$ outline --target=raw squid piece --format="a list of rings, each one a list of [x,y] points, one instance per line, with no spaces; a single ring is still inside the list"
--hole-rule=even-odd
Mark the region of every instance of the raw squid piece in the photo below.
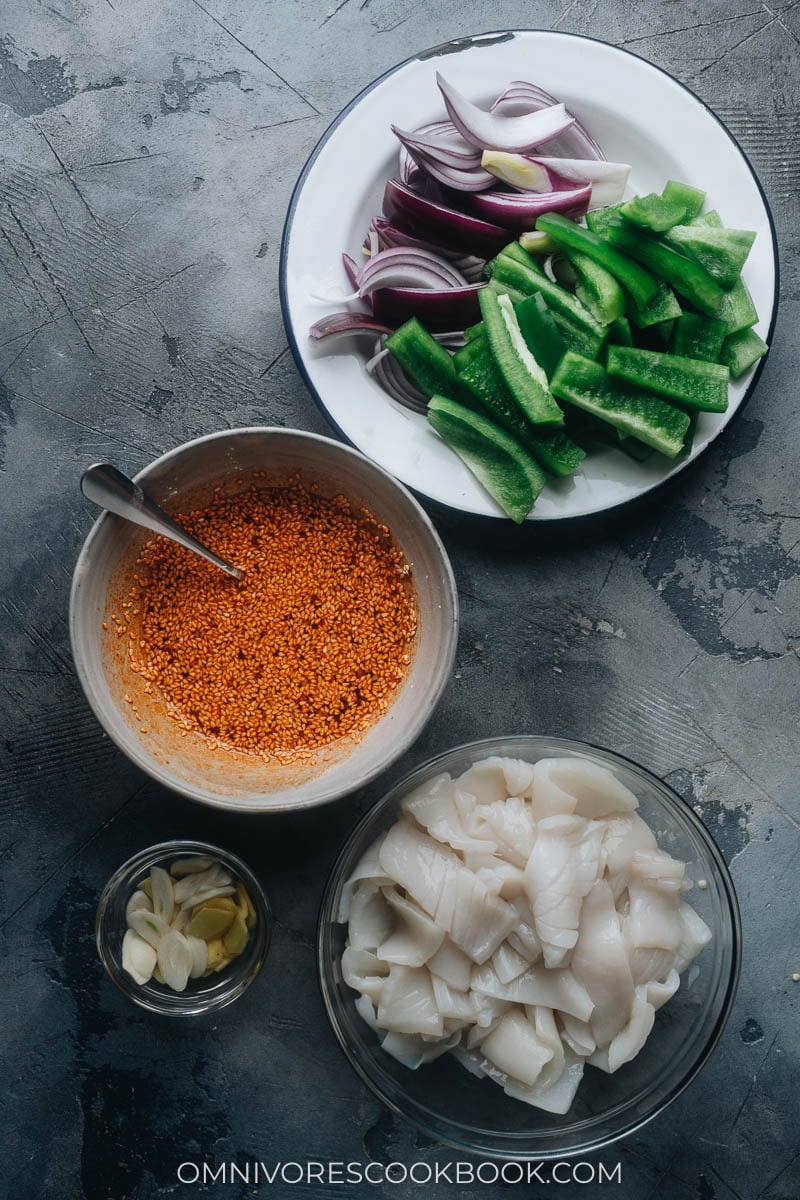
[[[577,940],[581,903],[597,879],[600,869],[600,850],[604,831],[601,824],[572,814],[545,818],[539,822],[536,841],[525,869],[526,890],[531,901],[537,935],[542,943],[545,966],[554,968],[563,964]]]

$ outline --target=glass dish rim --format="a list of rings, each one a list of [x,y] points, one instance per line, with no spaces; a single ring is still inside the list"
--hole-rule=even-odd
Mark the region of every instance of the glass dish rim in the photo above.
[[[459,744],[430,756],[393,783],[376,802],[369,807],[353,828],[342,846],[328,875],[321,899],[317,925],[316,948],[318,985],[328,1022],[345,1057],[360,1078],[377,1098],[400,1117],[444,1145],[494,1160],[527,1160],[550,1161],[598,1151],[637,1131],[661,1114],[696,1078],[714,1051],[727,1024],[737,992],[742,960],[742,929],[739,903],[727,863],[711,834],[690,804],[673,788],[657,775],[626,755],[589,741],[542,734],[518,733],[481,738]],[[498,747],[519,741],[545,742],[552,746],[583,753],[594,752],[620,762],[660,790],[688,821],[704,846],[717,873],[723,909],[730,921],[731,943],[731,964],[718,1017],[696,1056],[652,1110],[634,1118],[611,1133],[605,1133],[574,1147],[552,1149],[523,1144],[531,1141],[531,1132],[503,1134],[509,1144],[501,1148],[475,1144],[445,1132],[403,1109],[369,1073],[349,1044],[339,1023],[331,997],[331,989],[323,958],[327,931],[332,923],[332,899],[351,848],[361,836],[378,809],[388,805],[399,790],[445,759],[479,749],[499,753]]]
[[[215,844],[198,840],[181,838],[153,844],[130,856],[112,873],[102,891],[95,914],[95,942],[98,955],[107,977],[125,997],[147,1011],[160,1016],[184,1018],[201,1016],[222,1009],[240,997],[260,973],[271,946],[273,918],[267,895],[252,869],[237,854]],[[195,1004],[160,1004],[135,983],[116,970],[108,955],[105,944],[104,920],[109,905],[124,875],[148,863],[152,865],[177,852],[192,852],[210,854],[233,867],[252,896],[257,913],[258,940],[256,958],[251,968],[242,975],[228,977],[229,987],[206,1000],[197,999]],[[176,997],[191,999],[186,993],[175,993]]]

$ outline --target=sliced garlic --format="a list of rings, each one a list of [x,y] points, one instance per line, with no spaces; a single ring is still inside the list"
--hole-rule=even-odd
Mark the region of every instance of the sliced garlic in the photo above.
[[[154,866],[150,873],[152,892],[153,911],[162,918],[168,925],[171,921],[175,910],[175,906],[173,882],[169,874],[162,868]]]
[[[185,935],[175,930],[169,930],[162,938],[158,947],[158,965],[167,986],[178,992],[184,992],[194,963],[193,953]]]
[[[189,945],[192,955],[192,967],[190,971],[190,978],[197,978],[202,976],[205,971],[208,964],[208,944],[204,939],[188,935],[186,939]]]
[[[182,909],[191,909],[211,899],[226,896],[231,896],[235,894],[235,888],[228,885],[211,888],[194,894],[182,903]]]
[[[205,871],[214,865],[215,860],[209,857],[203,856],[197,856],[193,857],[174,861],[170,868],[170,874],[175,877],[180,877]]]
[[[153,912],[153,907],[152,902],[145,892],[138,888],[131,896],[126,907],[126,922],[131,913],[137,911],[146,911]]]
[[[171,928],[183,933],[191,917],[190,910],[181,908],[176,911],[171,923]]]
[[[151,913],[144,910],[139,910],[130,914],[128,921],[129,927],[152,946],[158,949],[159,943],[169,931],[169,927],[163,919],[155,913]]]
[[[155,948],[130,927],[124,935],[122,946],[122,967],[134,980],[138,985],[143,985],[149,981],[156,965],[157,957]]]

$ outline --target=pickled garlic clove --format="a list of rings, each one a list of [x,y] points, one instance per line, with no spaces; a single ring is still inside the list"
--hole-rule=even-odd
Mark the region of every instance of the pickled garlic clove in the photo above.
[[[214,865],[215,860],[206,856],[194,856],[188,858],[177,860],[172,863],[170,867],[170,874],[177,878],[206,871]]]
[[[153,912],[153,905],[151,900],[145,892],[138,888],[131,896],[126,907],[126,922],[129,922],[130,913],[137,911]]]
[[[161,867],[153,866],[150,873],[152,892],[153,911],[162,918],[168,925],[172,920],[175,909],[174,890],[172,880],[167,872]]]
[[[161,940],[169,931],[169,927],[163,919],[155,913],[139,910],[130,914],[128,921],[129,927],[153,947],[157,949]]]
[[[208,943],[201,938],[195,937],[191,935],[186,935],[186,940],[189,946],[192,956],[192,965],[190,971],[190,978],[195,979],[201,977],[207,969],[209,953],[208,950]]]
[[[169,930],[162,938],[158,947],[158,965],[166,985],[176,992],[184,991],[194,964],[193,952],[186,937],[176,930]]]

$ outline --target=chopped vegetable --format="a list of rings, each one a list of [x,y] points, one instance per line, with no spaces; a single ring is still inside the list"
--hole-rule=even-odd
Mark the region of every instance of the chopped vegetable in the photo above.
[[[563,424],[563,414],[550,393],[546,373],[533,355],[522,334],[512,302],[508,296],[497,296],[485,291],[481,297],[481,309],[491,350],[509,389],[527,417],[533,424],[556,425]]]
[[[538,219],[536,228],[547,234],[566,253],[576,250],[583,253],[611,273],[631,295],[635,304],[642,309],[657,293],[657,283],[649,273],[610,246],[599,236],[590,230],[578,226],[567,218],[557,214],[549,214]]]
[[[383,208],[386,218],[402,230],[448,248],[487,257],[500,250],[509,235],[505,229],[447,206],[417,193],[399,181],[390,179],[387,183],[384,192]]]
[[[610,163],[603,159],[576,159],[515,154],[491,150],[485,150],[481,160],[482,166],[503,182],[522,190],[539,193],[554,192],[588,184],[591,188],[590,205],[591,209],[599,209],[621,201],[631,168],[628,164]]]
[[[746,329],[733,334],[727,337],[723,344],[719,360],[728,367],[733,378],[738,378],[748,370],[762,357],[767,353],[768,346],[753,329]]]
[[[578,277],[576,288],[576,295],[601,325],[608,325],[624,315],[625,307],[625,299],[622,289],[613,274],[593,259],[580,252],[572,251],[569,255],[569,259]]]
[[[564,340],[541,294],[536,293],[515,306],[516,317],[525,342],[550,380],[566,348]]]
[[[705,199],[705,193],[684,184],[669,181],[661,194],[652,193],[643,197],[636,197],[621,206],[620,212],[629,221],[656,232],[664,232],[695,217],[699,212]]]
[[[626,226],[621,221],[608,225],[603,236],[612,246],[624,251],[646,266],[659,278],[668,284],[680,295],[708,315],[715,315],[722,299],[723,290],[701,265],[689,259],[674,247],[650,234],[630,226]]]
[[[474,399],[468,387],[458,376],[451,356],[426,330],[416,318],[411,318],[387,339],[386,346],[425,394],[429,398],[436,394],[443,395],[474,408]]]
[[[644,308],[638,308],[632,301],[628,311],[631,322],[638,328],[642,329],[674,320],[680,316],[682,311],[674,292],[667,284],[659,280],[657,293]]]
[[[487,419],[444,397],[434,396],[429,404],[428,422],[465,464],[510,518],[517,523],[523,522],[546,482],[546,476],[531,456],[514,438]]]
[[[736,283],[755,239],[756,234],[752,231],[738,230],[708,226],[677,225],[665,235],[668,240],[701,265],[722,288],[729,289]]]
[[[551,140],[572,126],[576,121],[566,110],[562,103],[520,117],[503,117],[480,109],[444,80],[440,73],[436,74],[437,83],[444,99],[449,117],[462,136],[470,143],[482,149],[491,149],[515,152],[541,145]]]
[[[711,362],[719,362],[723,342],[726,336],[726,325],[714,318],[692,313],[683,313],[675,322],[671,348],[674,354],[692,359],[699,359]]]
[[[712,315],[724,324],[728,335],[739,332],[754,325],[759,318],[750,294],[743,281],[739,279],[730,291],[723,294],[717,310]]]
[[[689,423],[689,415],[654,396],[641,392],[626,391],[614,385],[601,365],[568,351],[559,365],[551,384],[554,395],[608,422],[626,436],[632,436],[670,457],[674,457],[681,451]],[[621,348],[611,346],[609,356]]]
[[[534,192],[514,193],[491,191],[472,197],[471,206],[483,217],[512,231],[532,230],[537,219],[542,213],[561,212],[577,218],[586,212],[591,196],[591,188],[587,185],[577,188],[539,194]]]
[[[727,365],[637,348],[609,347],[607,369],[610,376],[663,395],[691,408],[714,412],[726,412],[728,401],[729,372]]]

